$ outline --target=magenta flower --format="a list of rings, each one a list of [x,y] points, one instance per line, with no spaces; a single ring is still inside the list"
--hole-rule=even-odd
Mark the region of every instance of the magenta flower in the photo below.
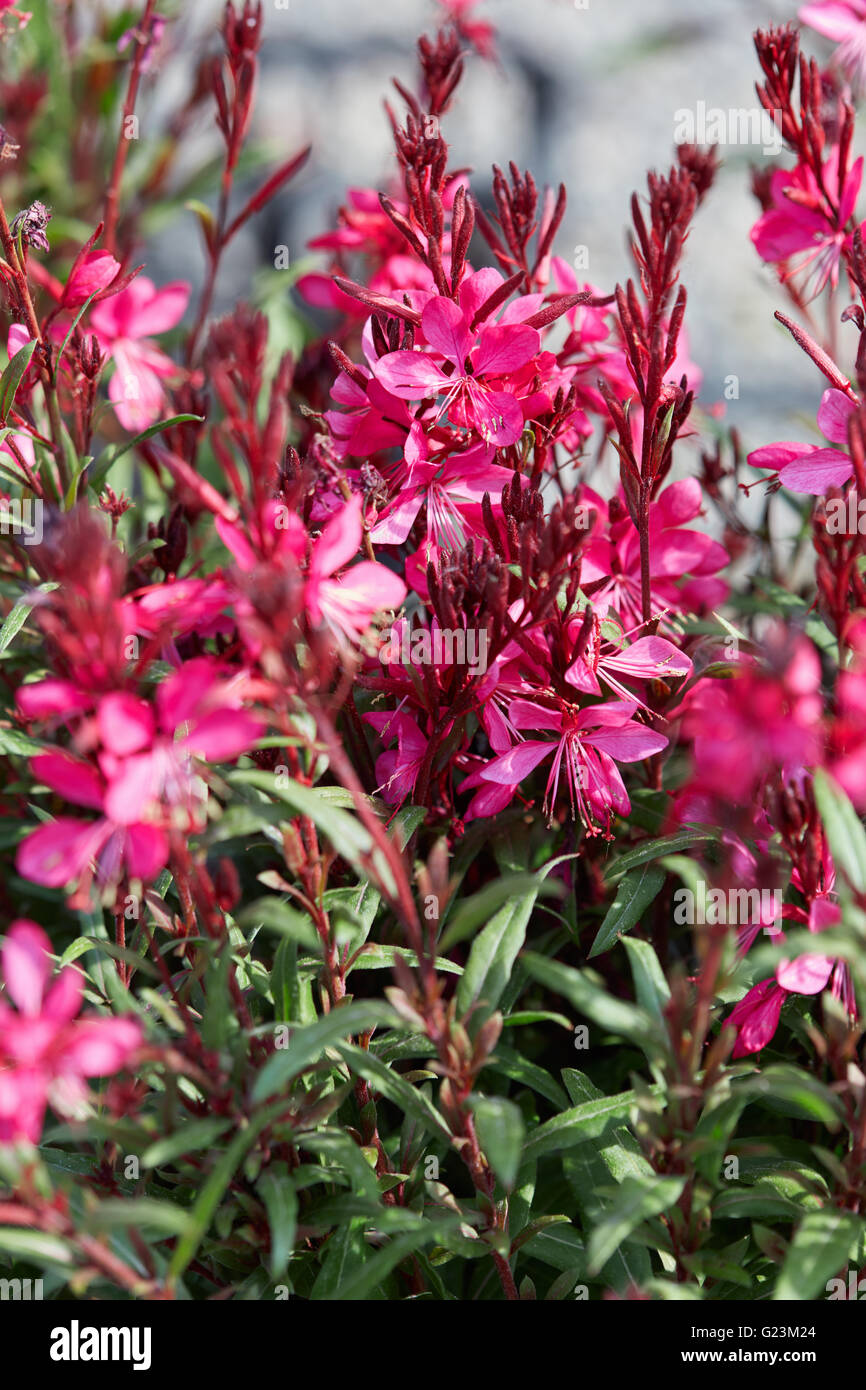
[[[802,6],[798,12],[799,19],[819,33],[838,44],[834,58],[849,80],[856,93],[860,96],[866,88],[866,0],[813,0],[813,3]]]
[[[589,694],[599,695],[603,693],[602,682],[615,694],[625,700],[634,699],[632,693],[622,684],[623,680],[646,680],[688,676],[692,670],[692,662],[667,639],[656,636],[647,636],[627,645],[602,638],[600,621],[595,616],[586,647],[566,671],[565,679],[577,689]],[[581,624],[576,618],[571,625],[570,635],[576,640]]]
[[[18,20],[19,29],[24,29],[32,18],[32,12],[24,11],[17,9],[16,0],[0,0],[0,13],[7,13]]]
[[[727,1020],[727,1024],[737,1029],[737,1037],[732,1055],[735,1059],[761,1050],[772,1038],[778,1025],[782,1007],[788,992],[771,977],[754,986],[735,1007]]]
[[[113,357],[116,369],[109,383],[108,393],[121,424],[131,432],[141,432],[159,419],[165,403],[165,394],[162,382],[177,373],[176,365],[151,341],[152,335],[168,331],[181,321],[189,299],[190,287],[186,282],[174,282],[159,289],[146,277],[138,276],[120,293],[95,305],[91,314],[91,324],[103,349]]]
[[[376,759],[376,773],[380,791],[388,804],[399,805],[412,795],[428,746],[428,740],[412,717],[404,711],[367,713],[363,719],[374,728],[383,740],[397,739],[397,748],[383,753]]]
[[[829,987],[833,995],[842,1001],[851,1017],[856,1017],[856,1005],[852,979],[846,962],[819,953],[806,953],[796,958],[779,962],[774,976],[752,987],[736,1006],[726,1022],[737,1029],[737,1038],[733,1053],[736,1058],[759,1051],[771,1040],[777,1028],[781,1011],[787,997],[793,994],[812,996],[821,993]],[[785,916],[807,924],[810,931],[818,933],[837,924],[841,919],[840,908],[830,898],[834,881],[833,864],[829,864],[826,890],[815,897],[807,911],[786,905],[784,909]],[[781,933],[776,933],[776,939],[781,940]],[[753,939],[760,927],[755,927]]]
[[[16,1010],[0,997],[0,1143],[39,1142],[48,1103],[62,1114],[74,1114],[89,1093],[84,1078],[111,1074],[126,1066],[142,1042],[142,1029],[133,1018],[103,1018],[93,1015],[76,1020],[83,999],[83,978],[78,970],[66,966],[52,983],[51,944],[43,930],[30,920],[17,920],[6,934],[0,952],[6,991]]]
[[[615,761],[625,763],[642,761],[668,746],[667,738],[631,718],[638,708],[635,701],[613,701],[580,709],[565,707],[553,711],[523,700],[515,700],[510,711],[511,724],[517,729],[547,730],[559,734],[558,740],[525,740],[491,762],[480,774],[480,780],[515,787],[548,757],[554,757],[545,792],[544,810],[551,819],[563,771],[568,785],[572,815],[580,818],[588,835],[599,834],[599,824],[609,830],[612,813],[626,814],[631,805]]]
[[[339,455],[368,459],[375,452],[393,447],[404,447],[412,419],[407,403],[384,389],[369,367],[355,365],[351,376],[344,372],[339,373],[331,389],[332,398],[347,409],[326,411],[324,415]],[[366,327],[364,333],[365,350],[369,347]],[[377,361],[370,350],[373,366]]]
[[[418,423],[414,423],[406,443],[404,457],[396,472],[396,494],[387,505],[371,530],[372,541],[384,544],[399,544],[406,540],[422,508],[426,508],[427,544],[456,551],[464,544],[468,531],[466,509],[472,506],[479,512],[485,491],[497,497],[513,479],[512,471],[493,464],[494,450],[492,445],[480,444],[457,453],[446,449],[433,454],[430,442]]]
[[[453,423],[475,430],[485,442],[502,448],[517,442],[524,428],[524,411],[518,398],[506,388],[504,379],[526,367],[541,350],[539,331],[522,322],[502,323],[477,329],[472,326],[474,315],[466,284],[460,289],[464,308],[441,296],[430,297],[422,313],[421,326],[425,340],[433,352],[401,350],[384,355],[375,366],[375,376],[392,395],[411,402],[442,398],[436,418],[449,417]]]
[[[863,173],[863,157],[857,160],[845,176],[838,204],[831,203],[825,190],[838,188],[838,147],[823,165],[822,187],[818,183],[813,172],[801,164],[792,171],[778,170],[773,174],[770,187],[772,204],[753,227],[750,234],[758,254],[767,262],[782,264],[799,253],[803,253],[800,260],[786,269],[783,279],[809,268],[808,278],[812,286],[809,298],[817,296],[829,281],[834,289],[838,284],[840,262],[843,248],[850,239],[851,231],[846,229],[854,211]]]
[[[828,730],[828,767],[835,779],[860,811],[866,809],[866,621],[861,618],[852,624],[849,637],[853,658],[851,667],[840,671],[837,684],[834,716]]]
[[[36,777],[70,802],[104,812],[100,819],[87,822],[64,816],[41,825],[21,842],[17,852],[16,867],[22,877],[49,887],[68,888],[79,882],[83,893],[94,874],[100,887],[117,885],[124,875],[145,882],[152,880],[167,863],[169,852],[167,838],[159,825],[143,822],[124,813],[123,820],[115,821],[105,813],[109,785],[95,767],[59,751],[34,756],[32,767]]]
[[[772,470],[781,484],[793,492],[820,496],[830,488],[842,486],[853,474],[853,464],[849,455],[837,449],[786,441],[762,447],[748,454],[748,462],[752,467]],[[858,406],[843,392],[831,387],[824,392],[817,416],[818,425],[825,437],[833,443],[848,445],[847,421]]]
[[[18,846],[17,867],[22,876],[49,887],[65,887],[80,882],[84,890],[94,872],[99,886],[118,884],[124,876],[146,882],[152,879],[169,860],[167,829],[174,827],[190,832],[204,828],[207,789],[195,761],[229,762],[244,752],[262,731],[262,722],[242,706],[247,680],[242,673],[230,680],[210,657],[188,661],[158,687],[154,708],[128,691],[111,692],[96,701],[95,730],[99,740],[98,766],[59,750],[39,754],[32,760],[35,775],[68,801],[102,812],[100,820],[80,821],[62,816],[37,828]],[[63,697],[63,682],[42,682],[24,706],[32,712],[49,713]]]
[[[815,648],[805,636],[788,643],[780,631],[771,630],[764,639],[771,666],[743,662],[736,678],[718,681],[713,679],[701,681],[688,696],[683,728],[687,736],[694,733],[695,788],[713,794],[725,801],[749,802],[766,780],[782,772],[793,773],[820,761],[821,743],[818,733],[823,707],[821,693],[821,667]]]
[[[110,782],[105,798],[105,812],[115,824],[133,824],[162,815],[188,829],[203,829],[206,788],[196,771],[194,759],[209,762],[231,762],[247,749],[263,731],[262,720],[241,706],[245,681],[243,674],[227,681],[216,662],[204,656],[187,662],[157,688],[155,713],[148,703],[122,691],[105,696],[99,703],[97,719],[103,751],[99,761]]]
[[[475,47],[479,54],[484,58],[491,59],[495,58],[495,40],[496,32],[491,23],[473,18],[470,13],[480,0],[439,0],[449,13],[450,17],[456,25],[461,36]]]
[[[377,267],[365,282],[373,293],[399,298],[404,291],[418,289],[429,292],[434,288],[432,274],[417,256],[408,254],[405,240],[383,209],[379,193],[372,189],[356,187],[348,190],[346,203],[339,208],[337,228],[311,240],[308,244],[311,250],[330,250],[338,258],[347,254],[365,256]],[[369,313],[367,306],[347,294],[336,284],[332,275],[313,272],[300,277],[297,282],[297,290],[310,304],[338,311],[351,319],[366,318]],[[409,212],[408,205],[396,195],[390,200],[398,213],[405,217]],[[446,211],[452,203],[457,183],[454,179],[443,201]],[[334,273],[341,273],[345,268],[337,258],[333,265]]]
[[[62,291],[60,302],[61,308],[72,309],[81,307],[92,295],[102,292],[115,280],[121,269],[120,263],[106,250],[91,250],[77,260]]]
[[[339,639],[354,642],[367,630],[377,612],[398,608],[406,596],[406,587],[402,580],[384,565],[373,561],[364,561],[353,566],[341,575],[337,574],[356,556],[362,540],[362,502],[356,495],[328,523],[313,545],[305,594],[307,608],[314,623],[327,625]]]
[[[703,495],[698,479],[688,478],[667,486],[654,501],[650,513],[650,563],[654,611],[700,611],[715,607],[729,592],[725,582],[715,577],[730,559],[723,546],[701,531],[687,526],[703,512]],[[595,610],[603,617],[612,608],[627,628],[638,628],[642,622],[639,536],[620,495],[607,504],[587,488],[582,495],[584,501],[599,513],[600,523],[595,528],[582,560],[582,582]]]
[[[117,41],[117,51],[122,54],[128,49],[134,49],[136,44],[143,43],[144,47],[139,63],[141,72],[146,72],[150,70],[157,49],[162,39],[166,27],[167,21],[165,17],[156,13],[152,17],[149,32],[145,38],[138,27],[133,27],[126,30]]]

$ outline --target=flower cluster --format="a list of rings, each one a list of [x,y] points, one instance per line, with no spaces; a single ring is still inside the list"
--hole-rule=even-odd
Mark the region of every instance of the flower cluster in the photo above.
[[[57,33],[0,4],[17,65],[0,79],[0,284],[7,358],[0,377],[0,915],[0,1178],[6,1224],[52,1236],[79,1285],[122,1287],[130,1297],[264,1298],[275,1283],[302,1297],[536,1297],[566,1298],[584,1274],[600,1297],[727,1297],[747,1278],[762,1297],[783,1297],[799,1252],[773,1229],[731,1247],[721,1161],[762,1147],[740,1112],[774,1095],[828,1134],[769,1152],[769,1172],[803,1149],[818,1166],[808,1195],[861,1232],[866,1192],[866,1096],[856,1050],[864,995],[866,736],[866,258],[853,127],[865,71],[866,5],[815,2],[800,18],[839,46],[822,69],[791,24],[756,33],[760,99],[786,146],[780,167],[753,174],[759,210],[750,239],[792,311],[776,315],[817,370],[814,435],[744,447],[691,357],[682,257],[716,181],[716,152],[687,144],[631,198],[627,268],[616,285],[585,282],[560,254],[568,197],[512,163],[485,175],[456,166],[447,137],[470,63],[497,61],[497,36],[475,0],[439,0],[437,33],[418,42],[418,81],[394,81],[392,173],[381,190],[355,185],[278,294],[251,283],[219,318],[235,236],[298,180],[312,152],[296,148],[261,182],[249,150],[267,15],[258,0],[227,0],[217,56],[190,68],[185,99],[133,160],[128,129],[175,51],[175,21],[147,0],[129,28],[95,2],[92,34],[70,6]],[[202,239],[204,269],[196,285],[161,272],[149,236],[177,208]],[[58,111],[48,80],[71,63],[83,119],[58,132],[69,188],[32,152]],[[211,207],[178,153],[207,110],[220,152]],[[599,1033],[584,1070],[564,1068],[557,1029],[584,1033],[553,997]],[[547,1278],[543,1235],[573,1193],[574,1222]],[[94,1209],[132,1199],[129,1240],[109,1241]],[[593,1129],[600,1098],[616,1130]],[[76,1148],[80,1166],[56,1164],[60,1146]],[[796,515],[796,546],[775,521]]]

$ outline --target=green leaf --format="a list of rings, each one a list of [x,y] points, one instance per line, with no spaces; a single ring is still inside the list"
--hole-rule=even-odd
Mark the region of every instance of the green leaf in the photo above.
[[[322,794],[326,789],[308,787],[290,779],[277,778],[273,773],[248,770],[236,770],[228,775],[227,780],[234,785],[255,787],[288,806],[295,815],[306,816],[325,834],[338,852],[362,870],[373,846],[370,834],[354,815],[334,804],[332,800]]]
[[[749,1188],[724,1193],[713,1204],[713,1215],[717,1220],[730,1219],[771,1219],[777,1221],[791,1221],[796,1219],[800,1213],[800,1209],[791,1199],[780,1194],[771,1189],[757,1185]]]
[[[93,1230],[111,1230],[130,1227],[155,1233],[179,1235],[186,1231],[189,1223],[189,1212],[170,1201],[141,1197],[137,1198],[108,1198],[101,1202],[87,1217],[87,1225]]]
[[[259,1178],[256,1186],[265,1203],[270,1231],[270,1251],[269,1268],[272,1279],[278,1282],[285,1272],[294,1246],[298,1213],[298,1196],[287,1169],[283,1172],[278,1172],[272,1167]]]
[[[519,1052],[499,1042],[493,1055],[487,1061],[485,1065],[495,1072],[503,1074],[512,1080],[535,1091],[546,1098],[558,1111],[567,1106],[567,1099],[562,1089],[551,1075],[543,1068],[530,1061]]]
[[[592,1142],[578,1145],[562,1156],[563,1171],[569,1184],[580,1215],[583,1229],[589,1233],[604,1219],[611,1207],[611,1197],[602,1195],[600,1190],[610,1186],[610,1175],[596,1146]],[[621,1292],[630,1284],[640,1288],[652,1274],[652,1266],[646,1247],[634,1241],[624,1241],[600,1270],[601,1282]]]
[[[334,1010],[313,1024],[294,1029],[288,1047],[274,1051],[256,1078],[252,1091],[254,1101],[261,1101],[281,1090],[303,1070],[318,1059],[327,1047],[335,1045],[338,1041],[367,1030],[375,1025],[393,1021],[393,1013],[388,1007],[375,1001],[350,1004]]]
[[[622,941],[628,956],[639,1004],[650,1014],[655,1015],[661,1022],[665,1005],[670,998],[670,990],[655,951],[650,943],[636,938],[628,938]]]
[[[347,973],[357,970],[372,970],[392,968],[398,956],[413,968],[418,966],[418,958],[415,952],[403,947],[388,946],[375,943],[368,943],[363,946]],[[435,968],[442,972],[461,976],[464,968],[444,957],[436,956],[435,961]]]
[[[593,1150],[598,1153],[611,1176],[619,1183],[628,1175],[650,1175],[653,1171],[636,1138],[625,1126],[605,1133],[592,1143]],[[567,1068],[561,1073],[572,1103],[579,1105],[604,1099],[604,1095],[585,1074],[576,1069]]]
[[[625,1122],[636,1101],[636,1092],[631,1090],[611,1096],[602,1096],[566,1110],[539,1126],[530,1133],[523,1150],[524,1161],[537,1158],[545,1154],[564,1151],[588,1140],[601,1138],[612,1128]]]
[[[764,1106],[779,1113],[816,1120],[832,1131],[837,1131],[844,1113],[840,1099],[817,1078],[790,1064],[777,1064],[769,1067],[757,1075],[750,1077],[746,1085],[750,1101],[760,1101]]]
[[[300,985],[298,973],[298,956],[297,943],[289,937],[280,942],[275,955],[270,981],[276,1020],[280,1022],[287,1022],[300,1017]]]
[[[613,1178],[618,1184],[628,1176],[652,1175],[652,1170],[634,1135],[624,1125],[608,1130],[600,1139],[576,1145],[562,1156],[563,1171],[574,1195],[584,1230],[591,1232],[611,1209],[612,1197],[600,1195]],[[602,1282],[620,1291],[631,1284],[641,1288],[651,1275],[652,1267],[646,1247],[634,1241],[625,1241],[599,1271]],[[563,1069],[562,1075],[572,1102],[579,1104],[604,1098],[589,1078],[575,1068]]]
[[[0,422],[5,425],[9,413],[12,407],[22,379],[33,357],[38,342],[34,338],[17,351],[0,377]]]
[[[25,600],[21,600],[12,608],[0,630],[0,654],[4,651],[24,625],[35,603]]]
[[[161,1137],[148,1146],[141,1156],[141,1166],[146,1169],[157,1168],[171,1163],[187,1154],[209,1147],[230,1127],[230,1121],[214,1118],[191,1121],[172,1133]]]
[[[390,1067],[375,1054],[354,1044],[342,1042],[335,1046],[353,1072],[367,1081],[383,1096],[395,1104],[408,1116],[413,1116],[427,1130],[450,1140],[451,1136],[447,1124],[424,1092]]]
[[[31,1261],[41,1267],[43,1264],[69,1266],[74,1262],[71,1248],[59,1237],[36,1231],[32,1231],[16,1227],[0,1227],[0,1250],[4,1250],[19,1259]]]
[[[589,1273],[597,1274],[616,1251],[644,1221],[658,1215],[675,1204],[684,1189],[686,1180],[684,1176],[662,1176],[641,1174],[629,1176],[623,1179],[608,1213],[593,1231],[587,1247]]]
[[[506,1190],[511,1191],[517,1178],[525,1132],[522,1114],[517,1105],[502,1097],[476,1096],[472,1102],[479,1143],[495,1174]]]
[[[368,1248],[363,1241],[361,1223],[357,1220],[352,1222],[347,1221],[336,1229],[328,1241],[320,1269],[310,1295],[311,1300],[336,1300],[339,1296],[338,1291],[353,1273],[357,1274],[362,1269]]]
[[[439,943],[439,949],[445,953],[471,935],[480,927],[489,922],[492,914],[511,899],[532,890],[550,893],[557,891],[554,884],[541,885],[534,874],[509,874],[492,881],[478,892],[460,902],[448,916],[447,923]]]
[[[193,1208],[188,1214],[188,1222],[175,1247],[169,1267],[169,1279],[173,1281],[181,1276],[196,1253],[207,1232],[214,1214],[233,1176],[247,1152],[255,1143],[261,1132],[284,1111],[285,1103],[281,1101],[260,1111],[242,1128],[230,1145],[219,1158],[214,1168],[199,1192]]]
[[[645,841],[612,860],[606,875],[608,881],[614,881],[623,875],[648,862],[669,854],[710,842],[718,838],[718,834],[709,828],[697,830],[686,830],[653,840]]]
[[[866,892],[866,832],[849,798],[833,779],[822,769],[816,769],[814,777],[815,798],[836,867],[857,893]]]
[[[58,371],[67,347],[79,323],[94,301],[99,292],[98,288],[83,303],[71,323],[54,360],[53,376],[56,381]]]
[[[102,486],[109,471],[122,456],[147,440],[162,432],[181,424],[195,422],[202,424],[204,417],[193,414],[180,414],[164,421],[159,422],[112,449],[103,451],[87,471],[88,485],[98,492]]]
[[[336,1248],[333,1258],[335,1269],[328,1268],[327,1282],[322,1280],[326,1266],[317,1280],[311,1295],[315,1300],[328,1299],[342,1301],[357,1301],[369,1299],[399,1263],[434,1242],[441,1242],[449,1228],[443,1223],[434,1225],[426,1220],[415,1229],[397,1236],[375,1253],[364,1243],[357,1228],[351,1230],[349,1239]],[[338,1241],[342,1235],[339,1229],[331,1241]]]
[[[237,918],[238,926],[245,930],[261,927],[276,931],[313,951],[321,949],[321,943],[313,923],[306,914],[274,895],[260,897],[244,908]]]
[[[11,754],[28,758],[45,750],[41,745],[18,730],[9,728],[0,728],[0,753],[7,755]]]
[[[653,1017],[643,1009],[610,995],[600,979],[591,970],[579,971],[536,953],[527,951],[522,954],[522,963],[530,974],[541,983],[565,997],[583,1014],[602,1028],[614,1034],[633,1040],[646,1051],[658,1051],[660,1031]]]
[[[473,1028],[477,1029],[495,1008],[509,980],[514,963],[524,943],[527,928],[539,889],[538,879],[534,884],[504,904],[475,939],[457,990],[457,1007],[462,1017],[475,1005],[482,1004],[481,1008],[475,1008],[472,1018]]]
[[[654,900],[663,886],[666,876],[664,869],[645,864],[625,875],[618,885],[615,898],[600,927],[589,954],[591,958],[609,949],[621,935],[629,931],[636,925],[647,908]]]
[[[773,1295],[775,1301],[789,1300],[812,1301],[825,1291],[829,1280],[844,1271],[850,1253],[864,1230],[864,1220],[853,1214],[832,1209],[825,1209],[820,1211],[810,1211],[804,1216],[793,1237]]]
[[[583,1271],[585,1264],[585,1248],[583,1240],[573,1226],[557,1221],[556,1225],[536,1231],[521,1248],[524,1254],[540,1260],[545,1264],[559,1271]]]
[[[400,808],[390,820],[390,824],[394,840],[401,851],[405,848],[415,831],[419,826],[423,824],[427,816],[427,807],[417,806],[408,805]]]

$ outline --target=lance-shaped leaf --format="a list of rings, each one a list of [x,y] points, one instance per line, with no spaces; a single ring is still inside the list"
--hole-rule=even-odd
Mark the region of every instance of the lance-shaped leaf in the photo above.
[[[593,1231],[588,1246],[588,1269],[591,1274],[597,1274],[614,1254],[642,1223],[670,1208],[679,1198],[685,1186],[686,1178],[682,1176],[641,1175],[627,1176],[621,1183],[608,1213]]]
[[[863,1233],[865,1221],[857,1215],[833,1209],[825,1209],[820,1211],[810,1211],[803,1218],[792,1240],[773,1296],[775,1300],[812,1300],[824,1293],[829,1280],[844,1272],[849,1256]]]

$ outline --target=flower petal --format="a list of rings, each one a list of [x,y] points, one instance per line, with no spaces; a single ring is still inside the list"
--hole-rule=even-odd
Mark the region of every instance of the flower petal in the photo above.
[[[13,923],[4,939],[0,951],[3,973],[8,993],[22,1014],[32,1018],[40,1015],[45,988],[53,971],[50,940],[40,926],[28,919],[20,919]]]

